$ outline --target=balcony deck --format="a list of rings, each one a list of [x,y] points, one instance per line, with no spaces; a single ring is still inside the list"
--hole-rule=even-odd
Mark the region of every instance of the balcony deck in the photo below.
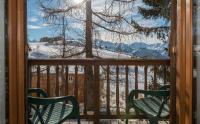
[[[47,59],[43,60],[29,59],[28,62],[28,86],[33,87],[42,88],[46,90],[49,96],[54,96],[73,95],[79,100],[80,106],[81,118],[83,122],[82,124],[89,124],[88,120],[94,121],[94,123],[100,120],[104,124],[108,123],[111,124],[122,124],[125,116],[126,110],[126,99],[129,93],[133,89],[155,90],[161,85],[168,84],[170,68],[170,59],[163,59],[159,60],[153,59],[135,59],[131,60],[103,59]],[[94,80],[94,86],[95,94],[94,98],[95,110],[91,112],[88,111],[87,96],[87,79],[90,78],[85,72],[86,72],[87,67],[92,67],[93,76]],[[133,109],[130,113],[130,118],[134,120],[130,120],[130,124],[146,124],[146,121],[139,121],[136,119],[146,119],[145,115],[136,115]],[[66,122],[66,124],[72,124],[76,122]],[[110,119],[110,121],[102,121],[105,119]],[[143,97],[142,95],[138,97]]]

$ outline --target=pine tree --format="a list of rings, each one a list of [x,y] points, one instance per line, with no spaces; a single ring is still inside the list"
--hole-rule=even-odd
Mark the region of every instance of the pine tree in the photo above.
[[[138,9],[140,14],[146,19],[153,19],[162,18],[166,20],[168,24],[170,21],[170,3],[171,3],[170,0],[143,0],[144,3],[150,7],[147,8],[143,7],[139,7]],[[165,42],[166,42],[166,40],[169,36],[169,32],[170,26],[168,25],[157,27],[144,27],[140,25],[136,21],[132,20],[132,23],[136,30],[136,32],[142,33],[148,36],[154,33],[156,33],[158,38]]]

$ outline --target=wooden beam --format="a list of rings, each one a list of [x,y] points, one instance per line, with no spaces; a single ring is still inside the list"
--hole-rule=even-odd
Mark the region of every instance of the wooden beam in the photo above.
[[[8,0],[8,36],[8,73],[8,81],[9,81],[8,85],[9,89],[8,92],[9,102],[8,100],[9,111],[8,109],[9,115],[8,114],[9,121],[8,119],[9,124],[14,124],[17,122],[18,118],[18,112],[17,108],[18,104],[18,99],[16,95],[17,93],[17,57],[16,53],[17,49],[17,14],[15,9],[17,8],[17,1],[15,0]]]
[[[170,100],[171,98],[170,103],[170,124],[172,124],[176,123],[176,45],[177,29],[177,17],[176,19],[177,15],[177,0],[172,0],[171,9],[171,30],[169,46],[170,63],[170,72],[171,74],[170,75],[171,85]]]
[[[9,123],[12,124],[24,124],[26,115],[25,112],[25,83],[25,55],[26,29],[26,25],[25,21],[26,17],[26,13],[25,15],[26,9],[25,0],[8,0],[8,16],[7,14],[8,20],[8,70],[9,90],[8,94],[9,98]]]
[[[176,102],[177,124],[192,124],[192,74],[192,0],[178,0],[177,3],[177,51],[176,58],[177,56],[176,67],[177,67],[176,72],[177,70],[176,79]]]
[[[186,103],[185,110],[186,108],[185,117],[185,124],[192,124],[192,108],[193,103],[192,99],[193,93],[192,95],[193,87],[193,83],[192,81],[193,77],[192,73],[193,67],[193,58],[192,54],[193,48],[193,22],[192,24],[193,16],[192,11],[193,11],[192,7],[193,3],[193,0],[186,0],[186,36],[185,40],[186,39],[185,43],[186,43],[185,53],[186,63],[186,81],[185,79],[186,86],[185,90],[186,98],[185,96]]]

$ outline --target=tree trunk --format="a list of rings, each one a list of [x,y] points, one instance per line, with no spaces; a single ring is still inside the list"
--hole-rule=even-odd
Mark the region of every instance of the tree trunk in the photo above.
[[[91,4],[91,0],[88,0],[86,3],[86,35],[85,37],[86,43],[85,47],[86,51],[86,58],[93,58],[92,49],[92,13]],[[89,111],[95,110],[94,97],[95,88],[94,87],[94,80],[93,67],[91,66],[86,66],[85,75],[86,73],[86,83],[87,93],[86,91],[87,99],[87,110],[91,110]]]

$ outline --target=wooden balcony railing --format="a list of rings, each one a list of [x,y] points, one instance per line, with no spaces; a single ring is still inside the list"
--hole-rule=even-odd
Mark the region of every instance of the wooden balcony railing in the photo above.
[[[101,119],[123,119],[125,115],[126,105],[126,98],[129,93],[132,89],[142,89],[146,90],[151,89],[157,89],[159,85],[163,85],[169,82],[170,62],[168,59],[156,60],[150,59],[152,60],[135,59],[137,60],[125,60],[103,59],[47,59],[43,60],[29,59],[28,62],[28,69],[29,73],[28,77],[28,82],[29,87],[36,87],[45,89],[50,96],[73,95],[77,98],[80,104],[81,118],[94,120],[98,122],[100,118]],[[86,75],[85,71],[87,66],[91,66],[93,68],[93,72],[95,88],[95,96],[94,100],[96,108],[92,114],[87,109],[87,90],[86,81]],[[138,116],[132,113],[130,118],[137,119],[146,118],[143,116]]]

